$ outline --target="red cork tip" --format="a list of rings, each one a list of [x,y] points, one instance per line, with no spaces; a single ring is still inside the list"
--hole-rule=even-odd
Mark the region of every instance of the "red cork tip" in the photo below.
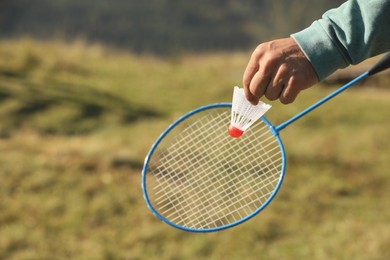
[[[228,129],[228,131],[229,135],[233,138],[237,138],[241,136],[242,135],[244,131],[241,130],[231,125],[230,125]]]

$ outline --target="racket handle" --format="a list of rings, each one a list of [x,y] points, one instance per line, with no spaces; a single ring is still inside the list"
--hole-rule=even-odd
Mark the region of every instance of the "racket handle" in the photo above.
[[[385,70],[389,68],[390,66],[390,52],[389,52],[372,67],[368,70],[368,75],[371,76],[375,74]]]

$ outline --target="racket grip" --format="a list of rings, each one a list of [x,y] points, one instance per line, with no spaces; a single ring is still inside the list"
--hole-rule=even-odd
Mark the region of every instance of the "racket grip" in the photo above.
[[[390,52],[384,55],[375,65],[368,70],[368,75],[371,76],[375,74],[385,70],[389,68],[390,66]]]

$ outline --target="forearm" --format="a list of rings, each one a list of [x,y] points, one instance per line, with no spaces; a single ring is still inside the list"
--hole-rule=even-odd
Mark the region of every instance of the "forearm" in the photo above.
[[[322,19],[315,21],[311,26],[300,32],[291,35],[301,48],[311,63],[319,79],[322,80],[339,68],[343,68],[351,64],[356,64],[368,58],[390,50],[390,0],[349,0],[338,8],[330,10],[323,15]]]

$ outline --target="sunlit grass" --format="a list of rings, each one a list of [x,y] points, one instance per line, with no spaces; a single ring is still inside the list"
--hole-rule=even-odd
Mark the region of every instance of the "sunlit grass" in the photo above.
[[[147,208],[143,200],[140,184],[143,160],[152,143],[165,127],[183,113],[198,106],[216,102],[230,102],[232,85],[239,84],[249,53],[188,55],[165,60],[109,50],[101,46],[90,46],[82,42],[67,43],[22,40],[0,42],[0,258],[28,259],[39,258],[105,259],[109,258],[146,259],[386,259],[389,255],[390,230],[389,226],[390,212],[388,205],[389,192],[390,102],[388,76],[366,81],[363,86],[352,88],[280,132],[287,152],[287,168],[285,181],[275,200],[260,214],[246,223],[232,229],[212,234],[192,234],[173,229],[157,220]],[[273,124],[279,124],[333,90],[333,86],[318,86],[304,92],[294,104],[286,106],[273,102],[273,107],[266,115]]]

